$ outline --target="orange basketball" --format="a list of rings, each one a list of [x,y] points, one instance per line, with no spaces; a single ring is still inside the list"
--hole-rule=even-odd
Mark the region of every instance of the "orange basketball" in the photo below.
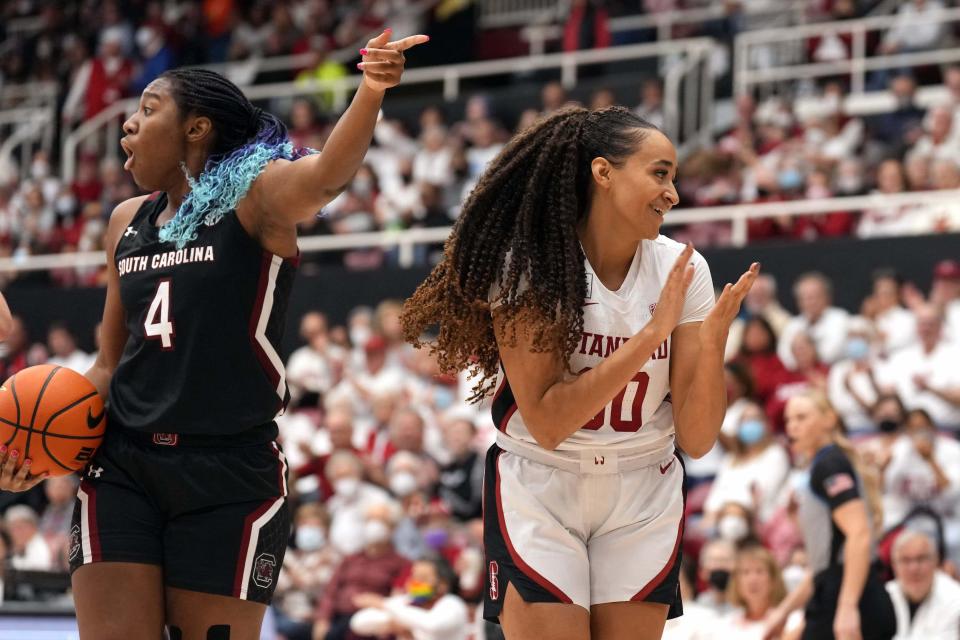
[[[31,474],[36,475],[47,472],[52,476],[62,476],[83,468],[93,455],[102,440],[106,424],[103,401],[93,384],[83,375],[65,367],[46,364],[27,368],[10,377],[0,388],[0,442],[12,450],[18,450],[20,460],[31,459]]]

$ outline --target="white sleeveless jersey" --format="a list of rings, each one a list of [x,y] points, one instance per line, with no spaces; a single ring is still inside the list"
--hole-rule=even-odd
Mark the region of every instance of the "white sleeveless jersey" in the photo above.
[[[660,235],[656,240],[641,242],[624,282],[617,292],[606,289],[586,260],[587,296],[584,302],[584,328],[578,347],[571,356],[569,377],[597,366],[649,322],[669,273],[684,245]],[[576,452],[588,449],[628,449],[640,455],[672,448],[674,439],[674,425],[669,393],[671,345],[668,337],[637,370],[637,375],[594,418],[559,445],[556,450]],[[501,436],[536,445],[524,422],[501,364],[492,405],[492,416]],[[702,321],[714,304],[714,290],[708,265],[700,253],[694,252],[692,260],[696,270],[678,324]]]

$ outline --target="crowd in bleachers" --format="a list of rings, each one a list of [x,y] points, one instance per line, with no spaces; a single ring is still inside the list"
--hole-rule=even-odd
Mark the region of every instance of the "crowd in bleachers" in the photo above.
[[[795,317],[778,304],[775,278],[762,274],[732,329],[726,356],[729,406],[718,445],[704,458],[686,461],[688,488],[684,544],[686,617],[669,625],[667,638],[705,638],[722,624],[727,638],[759,638],[757,629],[802,573],[805,561],[792,488],[803,473],[791,457],[784,434],[783,409],[789,398],[811,387],[827,394],[864,464],[883,488],[880,558],[902,583],[902,602],[923,603],[913,625],[930,618],[930,602],[916,595],[933,576],[954,620],[960,609],[960,499],[960,262],[945,259],[936,265],[930,292],[900,281],[893,270],[878,271],[857,315],[831,305],[831,281],[815,272],[789,283],[799,312]],[[481,512],[482,455],[496,433],[488,407],[466,405],[470,379],[440,376],[434,358],[402,342],[398,302],[388,300],[373,308],[356,308],[344,325],[330,326],[320,310],[304,314],[300,323],[301,346],[290,355],[286,367],[293,403],[279,421],[295,508],[295,526],[270,622],[288,640],[317,637],[344,638],[351,623],[357,634],[432,628],[443,632],[415,631],[412,638],[490,637],[473,612],[484,585]],[[13,566],[63,569],[72,480],[56,480],[22,496],[5,495],[4,527],[7,561]],[[17,321],[0,360],[0,377],[26,366],[49,360],[85,371],[93,355],[80,352],[70,331],[56,324],[42,342]],[[416,604],[446,598],[427,615]]]

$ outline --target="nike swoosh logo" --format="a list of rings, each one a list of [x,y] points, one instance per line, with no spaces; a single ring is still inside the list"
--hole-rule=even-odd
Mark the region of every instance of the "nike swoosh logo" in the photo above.
[[[88,429],[94,429],[100,424],[103,419],[105,413],[105,409],[102,409],[100,413],[95,416],[91,413],[91,410],[88,406],[88,412],[86,420]]]
[[[584,303],[583,306],[587,306],[599,304],[599,302],[586,302],[588,303]]]
[[[660,472],[663,476],[670,468],[676,459],[674,458],[675,459],[671,460],[668,464],[659,466]]]

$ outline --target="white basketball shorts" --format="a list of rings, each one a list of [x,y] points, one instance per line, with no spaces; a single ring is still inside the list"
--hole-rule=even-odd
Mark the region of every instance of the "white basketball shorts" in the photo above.
[[[484,486],[484,542],[487,566],[487,583],[484,618],[498,623],[508,584],[512,583],[525,602],[572,603],[589,610],[591,605],[616,602],[641,601],[667,604],[670,618],[682,615],[679,587],[684,506],[683,469],[678,456],[671,454],[644,467],[613,473],[577,473],[506,451],[495,444],[487,453]]]

